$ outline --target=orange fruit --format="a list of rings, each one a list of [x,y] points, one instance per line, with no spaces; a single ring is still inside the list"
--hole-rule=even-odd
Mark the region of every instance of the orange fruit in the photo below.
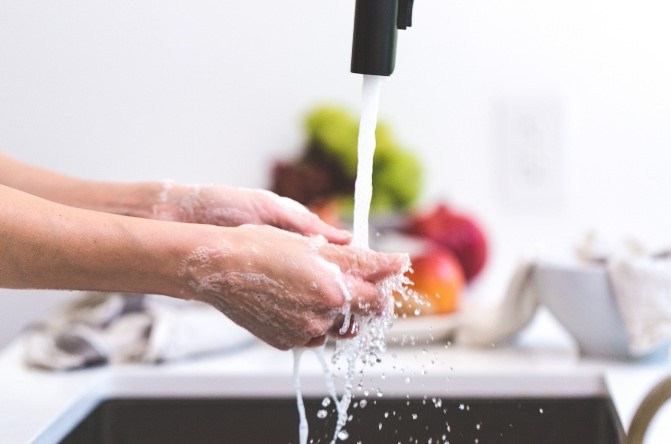
[[[433,249],[411,258],[413,273],[408,272],[407,276],[412,282],[408,289],[417,294],[424,302],[418,301],[411,297],[407,299],[397,294],[396,298],[401,301],[401,307],[397,307],[397,312],[409,315],[422,314],[445,314],[455,312],[458,308],[461,294],[465,285],[464,273],[459,262],[453,254],[446,250],[440,249]]]

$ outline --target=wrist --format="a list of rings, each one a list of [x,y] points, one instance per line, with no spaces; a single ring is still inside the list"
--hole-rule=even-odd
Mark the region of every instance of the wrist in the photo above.
[[[165,185],[160,182],[124,183],[88,181],[74,182],[65,193],[66,198],[62,199],[62,203],[79,208],[120,215],[147,218],[154,218],[154,210],[157,203],[161,198]]]
[[[97,247],[94,241],[85,242],[86,248],[81,252],[83,257],[90,256],[89,260],[80,261],[85,269],[83,274],[89,281],[89,285],[97,285],[99,290],[163,295],[186,299],[192,298],[181,272],[186,258],[193,254],[201,245],[209,245],[213,236],[212,227],[200,225],[104,214],[100,214],[100,225],[90,233],[91,238],[98,236],[99,242]],[[74,256],[73,261],[80,260]],[[82,228],[79,233],[86,231]]]
[[[151,213],[150,217],[157,220],[183,222],[193,222],[189,209],[191,205],[191,201],[196,202],[197,198],[199,187],[179,184],[172,181],[165,180],[159,183],[160,186],[151,205]]]
[[[240,279],[246,272],[259,273],[258,262],[265,254],[263,242],[259,242],[259,231],[264,227],[252,226],[225,227],[202,224],[183,224],[190,234],[184,238],[185,242],[177,270],[177,275],[179,279],[179,298],[211,301],[212,294],[216,294],[216,300],[226,305],[231,304],[235,305],[235,292],[228,291],[225,287],[228,281],[227,274],[231,272]]]

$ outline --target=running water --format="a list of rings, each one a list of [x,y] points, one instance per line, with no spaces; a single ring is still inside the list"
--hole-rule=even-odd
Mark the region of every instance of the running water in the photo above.
[[[300,348],[293,349],[294,359],[294,369],[293,373],[297,404],[297,407],[299,415],[299,442],[303,444],[307,443],[309,429],[302,394],[300,380],[300,370],[299,372],[301,358],[304,349]]]
[[[382,77],[370,75],[363,75],[362,104],[358,140],[358,154],[357,173],[355,185],[352,246],[369,249],[369,215],[373,189],[372,182],[374,153],[376,146],[376,130]],[[351,401],[357,362],[371,345],[367,332],[362,330],[359,336],[353,339],[344,341],[338,340],[336,354],[341,353],[346,363],[345,387],[341,400],[335,403],[338,417],[333,442],[341,438],[346,439],[346,432],[343,434],[347,419],[347,413]]]
[[[369,248],[368,236],[369,232],[368,218],[373,189],[372,182],[374,153],[376,145],[375,133],[376,129],[382,77],[369,75],[365,75],[363,81],[362,106],[358,140],[358,156],[357,175],[355,184],[354,207],[353,234],[352,246],[363,248]]]
[[[337,339],[336,350],[332,358],[334,363],[341,359],[345,361],[346,370],[343,395],[339,400],[335,390],[334,377],[330,369],[322,347],[314,349],[323,369],[329,394],[334,402],[337,414],[337,423],[331,443],[349,438],[345,428],[348,418],[347,412],[352,399],[355,377],[362,374],[361,370],[357,371],[357,363],[373,365],[379,361],[378,353],[386,350],[385,336],[393,321],[393,304],[392,291],[401,288],[404,278],[402,274],[383,283],[383,293],[388,296],[389,303],[382,315],[356,319],[360,327],[358,335],[350,339]],[[352,246],[360,248],[369,248],[369,214],[373,188],[372,184],[373,162],[376,143],[375,135],[381,85],[383,78],[379,76],[365,75],[363,81],[362,106],[358,140],[358,163],[354,199],[353,239]],[[308,434],[308,426],[300,388],[299,369],[301,351],[294,351],[294,380],[296,387],[297,403],[300,419],[299,430],[300,444],[307,444]],[[343,314],[345,318],[341,332],[347,331],[351,322],[350,305],[346,303]]]

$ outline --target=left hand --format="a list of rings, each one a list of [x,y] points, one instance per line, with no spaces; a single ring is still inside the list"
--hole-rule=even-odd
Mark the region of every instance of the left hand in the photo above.
[[[392,307],[392,295],[385,293],[381,284],[386,278],[403,273],[409,264],[407,255],[375,252],[346,245],[337,245],[325,242],[323,238],[302,236],[269,226],[243,225],[235,228],[207,227],[209,234],[197,238],[197,247],[181,260],[177,275],[180,297],[205,302],[215,307],[232,320],[272,346],[284,350],[296,347],[316,346],[324,343],[327,336],[356,336],[356,319],[360,316],[380,316]],[[347,312],[352,314],[351,326],[345,334],[340,333]]]
[[[232,227],[245,224],[268,225],[309,236],[322,235],[331,243],[346,244],[352,239],[349,232],[335,228],[325,222],[298,202],[266,190],[232,187],[220,185],[188,186],[166,183],[158,201],[154,206],[154,218],[158,219]]]

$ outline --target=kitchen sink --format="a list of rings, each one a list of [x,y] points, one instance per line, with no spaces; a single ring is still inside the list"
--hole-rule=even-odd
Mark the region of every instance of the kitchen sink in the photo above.
[[[609,397],[587,397],[463,399],[411,398],[401,397],[354,400],[350,408],[351,420],[346,427],[348,438],[340,442],[357,444],[436,443],[591,444],[616,444],[625,442],[623,429]],[[298,417],[295,398],[238,398],[110,398],[102,401],[60,442],[64,444],[85,443],[114,444],[188,443],[193,444],[217,443],[246,444],[285,444],[298,442]],[[305,403],[310,429],[309,443],[331,443],[336,416],[332,403],[323,408],[323,398],[306,398]]]

